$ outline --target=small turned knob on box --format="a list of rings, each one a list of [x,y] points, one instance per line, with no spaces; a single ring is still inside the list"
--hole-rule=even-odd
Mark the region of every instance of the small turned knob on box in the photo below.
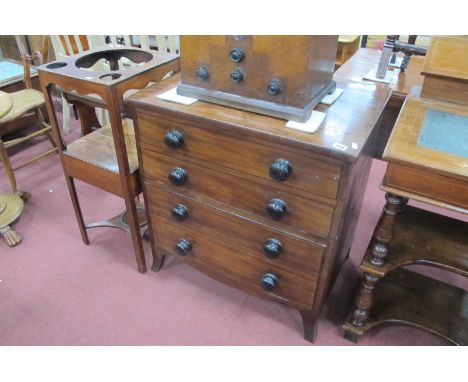
[[[261,281],[261,285],[264,290],[269,291],[273,291],[277,286],[278,282],[278,278],[275,274],[271,273],[266,273],[262,276]]]
[[[192,245],[189,241],[185,239],[181,239],[175,246],[178,253],[182,256],[186,256],[192,249]]]
[[[231,78],[232,82],[236,83],[241,82],[244,78],[244,74],[242,70],[240,69],[234,69],[231,74]]]
[[[177,167],[170,171],[170,172],[168,176],[169,179],[172,184],[176,186],[180,186],[184,184],[187,181],[188,175],[185,169],[178,167]]]
[[[208,79],[209,75],[208,69],[205,67],[199,67],[196,71],[196,78],[200,80],[204,80]]]
[[[265,254],[270,258],[274,259],[279,257],[283,249],[282,243],[278,240],[273,238],[270,238],[265,241],[263,249]]]
[[[279,219],[283,217],[286,214],[287,210],[287,206],[285,202],[283,200],[279,199],[271,199],[267,206],[267,211],[270,216],[275,219]]]
[[[230,51],[230,58],[232,61],[237,63],[240,62],[244,59],[245,55],[244,50],[241,48],[235,48]]]
[[[169,147],[174,148],[179,148],[183,145],[184,141],[184,136],[182,132],[178,130],[174,129],[166,133],[164,138],[165,142]]]
[[[279,159],[275,160],[270,166],[269,171],[270,176],[276,180],[276,181],[281,182],[286,181],[291,175],[293,170],[291,165],[289,161],[285,159]]]
[[[184,221],[186,219],[190,216],[188,208],[185,205],[181,204],[177,204],[174,208],[173,206],[172,213],[173,217],[180,221]]]
[[[272,80],[271,80],[267,87],[268,93],[271,95],[276,95],[281,92],[282,88],[280,80],[274,79]]]

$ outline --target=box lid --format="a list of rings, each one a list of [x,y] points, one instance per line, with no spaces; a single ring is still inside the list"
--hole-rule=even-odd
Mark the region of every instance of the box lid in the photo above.
[[[422,74],[429,77],[438,76],[466,80],[468,81],[468,37],[458,36],[454,36],[452,37],[434,37],[430,45],[426,57],[425,64],[423,68]]]
[[[383,157],[386,161],[408,165],[409,164],[429,171],[464,180],[468,180],[468,108],[455,104],[432,100],[420,97],[420,87],[414,87],[406,99],[387,144]]]

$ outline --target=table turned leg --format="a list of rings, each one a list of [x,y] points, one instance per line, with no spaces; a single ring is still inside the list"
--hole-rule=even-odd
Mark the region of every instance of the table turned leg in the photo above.
[[[385,264],[388,253],[388,245],[392,239],[392,229],[396,215],[403,211],[409,199],[393,194],[387,193],[385,194],[386,201],[381,218],[374,232],[373,239],[373,243],[370,249],[370,262],[376,266],[381,266]]]
[[[358,327],[362,327],[365,323],[369,316],[369,312],[373,302],[373,292],[375,285],[379,279],[377,276],[368,273],[364,273],[361,286],[355,298],[354,306],[351,313],[351,322],[354,326]]]
[[[391,241],[393,236],[393,226],[397,215],[403,211],[409,199],[390,193],[385,193],[386,203],[381,217],[373,235],[373,241],[369,249],[369,261],[377,268],[385,264],[388,253],[388,245]],[[362,330],[353,330],[353,328],[357,329],[361,328],[366,324],[373,302],[373,292],[379,277],[368,272],[364,272],[361,285],[357,293],[347,321],[344,325],[345,331],[345,338],[354,342],[358,341],[359,336],[363,334]]]

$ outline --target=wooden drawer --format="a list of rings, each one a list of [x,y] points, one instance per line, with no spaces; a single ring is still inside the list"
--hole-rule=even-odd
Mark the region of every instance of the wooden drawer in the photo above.
[[[159,229],[158,219],[163,219],[167,221],[171,221],[181,229],[190,228],[210,237],[216,238],[217,241],[228,242],[239,248],[239,252],[249,251],[255,259],[270,264],[280,264],[294,270],[311,275],[319,275],[325,245],[294,237],[248,219],[228,213],[218,208],[215,208],[177,194],[169,193],[147,185],[147,196],[149,201],[151,216],[155,217],[153,221],[153,229],[158,236],[164,235]],[[282,246],[282,251],[276,259],[269,259],[264,252],[264,246],[267,239],[278,239]],[[172,209],[178,204],[182,204],[188,209],[189,217],[182,221],[175,218],[172,213]]]
[[[166,254],[175,255],[202,271],[221,280],[255,293],[266,294],[283,302],[290,302],[308,308],[312,307],[318,277],[305,277],[280,266],[258,260],[243,249],[226,242],[220,243],[218,239],[208,237],[185,225],[180,225],[160,218],[153,221],[156,242],[159,250]],[[267,292],[261,287],[261,277],[267,273],[272,273],[277,277],[278,283],[273,291]],[[174,245],[182,239],[187,239],[193,247],[186,256],[181,256],[176,250]]]
[[[157,118],[141,113],[138,116],[138,126],[141,144],[157,146],[169,150],[171,157],[179,153],[260,177],[275,183],[280,183],[272,178],[269,172],[271,164],[280,159],[286,159],[292,165],[292,174],[288,179],[282,182],[289,187],[297,188],[303,191],[334,199],[336,199],[341,171],[341,167],[316,159],[304,156],[279,148],[275,148],[224,135],[218,134],[199,128],[164,119]],[[178,130],[183,134],[184,142],[179,148],[169,148],[164,141],[166,133],[173,130]]]
[[[421,197],[439,201],[464,210],[468,210],[468,185],[466,181],[454,178],[449,179],[445,176],[439,175],[415,168],[400,165],[393,163],[389,163],[383,183],[384,187],[390,187],[398,190],[402,190],[410,194],[409,197],[416,198]]]
[[[152,151],[142,148],[142,155],[145,171],[145,180],[164,185],[179,193],[194,195],[203,195],[209,198],[220,202],[266,218],[272,224],[278,226],[291,226],[299,230],[301,234],[317,236],[323,238],[327,238],[331,224],[334,207],[272,188],[260,183],[254,183],[240,173],[237,177],[232,171],[228,172],[217,171],[203,166],[203,162],[195,160],[182,160],[162,154],[154,150]],[[278,219],[273,219],[269,214],[266,207],[272,199],[281,199],[286,203],[287,209],[286,214]],[[169,181],[168,175],[175,167],[182,167],[189,177],[183,185],[175,186]]]

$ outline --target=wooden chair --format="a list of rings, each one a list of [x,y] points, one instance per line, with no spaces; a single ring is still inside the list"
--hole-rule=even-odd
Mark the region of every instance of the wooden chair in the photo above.
[[[146,272],[146,265],[142,243],[142,234],[146,227],[146,215],[143,208],[138,206],[137,198],[141,191],[139,168],[132,120],[124,117],[123,96],[128,90],[144,88],[149,82],[156,82],[162,79],[166,73],[179,70],[178,55],[163,57],[137,49],[126,50],[106,47],[105,49],[86,52],[77,56],[63,57],[61,62],[53,62],[38,68],[42,88],[46,96],[46,105],[53,128],[54,135],[59,145],[60,156],[71,199],[73,204],[83,242],[89,244],[87,229],[104,226],[123,229],[131,235],[137,265],[139,272]],[[89,128],[90,133],[67,145],[64,142],[52,102],[52,90],[55,86],[68,93],[75,91],[80,98],[76,97],[76,102],[81,118],[88,119],[91,124],[95,106],[109,110],[110,123],[94,131]],[[112,219],[95,223],[85,224],[81,210],[75,186],[75,178],[120,197],[125,201],[126,211]],[[108,59],[110,71],[94,71],[84,70],[78,67],[78,63],[84,63],[84,68],[88,68],[103,58]],[[120,66],[121,59],[126,56],[140,63],[148,60],[144,66],[138,66],[124,70]],[[86,96],[95,93],[96,99]]]
[[[360,39],[360,35],[340,35],[338,41],[337,58],[335,64],[335,70],[339,68],[342,65],[359,49]]]
[[[14,222],[20,215],[23,209],[24,203],[22,199],[16,195],[10,195],[8,194],[4,195],[0,194],[0,235],[10,247],[14,246],[20,243],[22,239],[11,227],[10,224]],[[0,118],[6,115],[13,107],[13,99],[8,93],[0,92]]]
[[[43,94],[31,88],[30,67],[32,61],[36,58],[40,60],[40,55],[36,53],[32,55],[27,54],[20,37],[16,35],[16,40],[20,51],[24,68],[24,75],[25,89],[15,92],[9,94],[13,102],[13,106],[9,112],[0,119],[0,157],[10,182],[13,193],[16,193],[26,200],[31,194],[24,191],[18,191],[14,172],[51,154],[58,152],[51,133],[51,125],[46,123],[40,109],[45,106],[45,100]],[[28,141],[39,136],[46,136],[50,141],[53,148],[42,153],[13,168],[8,155],[7,149]],[[39,129],[22,137],[4,142],[1,137],[25,127],[24,121],[32,115],[35,115]]]

